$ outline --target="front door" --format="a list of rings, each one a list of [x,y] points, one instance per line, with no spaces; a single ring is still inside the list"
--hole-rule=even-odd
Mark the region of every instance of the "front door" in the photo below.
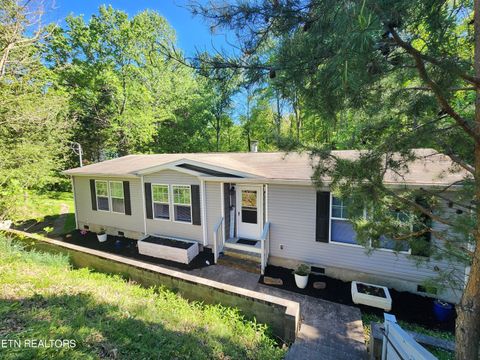
[[[263,224],[263,186],[239,185],[237,188],[237,192],[236,201],[238,232],[237,234],[238,238],[257,239],[261,236]]]

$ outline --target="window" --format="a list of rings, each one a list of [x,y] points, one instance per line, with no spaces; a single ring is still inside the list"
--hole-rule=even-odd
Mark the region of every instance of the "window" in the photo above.
[[[125,206],[124,193],[123,184],[124,183],[115,181],[115,182],[111,181],[110,184],[110,193],[112,208],[112,212],[120,213],[124,214],[125,212]]]
[[[153,210],[153,214],[155,219],[163,219],[170,220],[169,197],[169,189],[168,185],[158,185],[152,184]]]
[[[106,211],[110,211],[109,204],[108,182],[106,181],[95,181],[96,194],[97,202],[97,206],[98,210]]]
[[[379,240],[379,248],[397,251],[401,251],[408,252],[409,250],[409,245],[407,240],[397,240],[391,239],[385,236],[381,236]],[[409,215],[403,212],[399,211],[392,211],[391,214],[395,220],[399,223],[399,227],[405,225],[405,223],[411,223],[411,219]]]
[[[332,196],[331,203],[332,204],[331,211],[331,241],[336,242],[350,244],[357,244],[356,237],[356,233],[353,227],[353,225],[349,220],[349,215],[351,212],[351,203],[347,200],[343,200]]]
[[[257,191],[253,190],[241,190],[241,202],[242,222],[245,223],[257,224],[258,220],[257,219]]]
[[[174,216],[175,221],[187,222],[191,222],[191,191],[190,186],[186,185],[172,185],[173,192],[173,196]]]
[[[352,201],[348,199],[343,200],[332,195],[331,200],[331,229],[330,242],[358,245],[356,233],[353,226],[349,219],[353,217],[366,217],[366,210],[361,211],[353,205]],[[408,241],[401,241],[390,239],[385,236],[379,238],[378,248],[382,249],[407,252],[409,251],[409,246]],[[403,225],[407,222],[411,222],[411,217],[401,211],[391,212],[397,222],[399,222],[399,226]]]

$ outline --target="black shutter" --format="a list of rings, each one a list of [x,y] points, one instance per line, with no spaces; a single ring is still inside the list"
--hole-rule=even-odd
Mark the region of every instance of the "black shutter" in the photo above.
[[[124,201],[125,209],[125,213],[126,215],[130,215],[132,214],[131,209],[131,205],[130,190],[129,181],[123,181]]]
[[[201,207],[200,198],[200,189],[199,185],[191,185],[191,189],[192,211],[192,224],[195,225],[201,225],[201,210],[200,205]]]
[[[316,200],[316,241],[328,243],[329,239],[329,225],[330,221],[329,217],[330,213],[330,193],[328,192],[317,191]]]
[[[95,180],[94,179],[90,179],[90,188],[91,198],[92,210],[96,211],[97,209],[96,192]]]
[[[429,231],[425,233],[414,238],[411,243],[411,254],[416,256],[420,256],[427,257],[430,255],[431,237],[431,232]],[[420,223],[413,224],[413,231],[414,233],[426,228],[430,229],[432,225],[432,221],[430,217],[422,213],[418,217]],[[430,205],[428,203],[425,198],[420,197],[415,200],[418,204],[427,209],[430,209]]]
[[[153,219],[152,199],[152,192],[151,183],[144,183],[145,193],[146,214],[147,219]]]

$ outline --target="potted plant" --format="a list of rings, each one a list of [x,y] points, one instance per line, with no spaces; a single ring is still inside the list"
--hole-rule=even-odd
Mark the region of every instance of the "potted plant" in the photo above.
[[[309,266],[305,264],[300,264],[294,272],[295,282],[298,288],[303,289],[307,286],[309,275],[311,271]]]
[[[438,299],[433,302],[433,308],[434,314],[437,320],[441,322],[447,321],[452,315],[453,311],[453,306],[450,304],[440,300]]]
[[[104,228],[101,228],[99,233],[97,233],[97,237],[99,242],[101,242],[101,243],[106,241],[107,240],[107,236],[106,231]]]

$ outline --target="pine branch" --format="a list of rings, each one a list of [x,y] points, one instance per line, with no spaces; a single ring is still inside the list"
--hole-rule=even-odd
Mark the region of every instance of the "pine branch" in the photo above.
[[[431,88],[444,112],[450,115],[464,131],[472,137],[478,143],[480,143],[480,134],[471,127],[467,120],[457,113],[449,103],[443,94],[442,90],[436,82],[430,78],[426,69],[422,54],[411,45],[403,40],[391,25],[389,29],[396,43],[414,58],[415,62],[420,78]],[[480,85],[480,81],[474,84],[477,86]]]
[[[399,195],[394,191],[389,189],[383,186],[383,190],[389,195],[400,201],[408,206],[412,207],[433,220],[440,223],[450,226],[454,227],[454,223],[451,222],[446,219],[445,219],[434,214],[433,213],[432,211],[425,207],[419,204],[414,201],[407,199]]]

